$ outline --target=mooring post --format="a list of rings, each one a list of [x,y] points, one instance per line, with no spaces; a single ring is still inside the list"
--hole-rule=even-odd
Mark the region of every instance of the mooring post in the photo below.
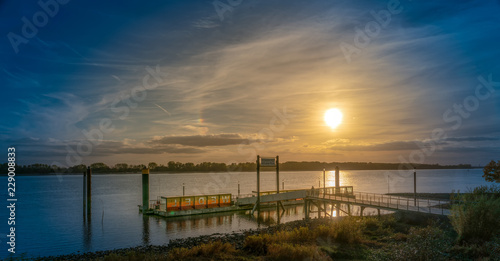
[[[238,180],[238,199],[240,196],[240,184]]]
[[[149,208],[149,170],[148,168],[144,168],[143,170],[142,168],[142,200],[142,209],[144,215]]]
[[[85,222],[86,208],[86,177],[86,171],[84,171],[83,174],[83,187],[82,191],[83,207],[83,219]]]
[[[414,204],[417,205],[416,200],[417,202],[417,196],[416,192],[417,194],[416,190],[417,192],[416,181],[416,168],[414,168]]]
[[[336,191],[337,193],[337,189],[338,191],[340,186],[340,181],[339,168],[337,165],[335,168],[335,182]]]
[[[92,201],[91,193],[91,174],[92,172],[90,166],[88,166],[87,169],[87,175],[86,189],[87,207],[87,216],[91,217],[91,199]]]
[[[309,219],[309,204],[307,199],[304,199],[305,216],[306,220]]]
[[[185,183],[183,183],[182,188],[182,193],[184,197],[185,195]]]
[[[260,157],[261,156],[257,155],[257,162],[256,160],[257,168],[257,203],[257,208],[259,214],[260,212]]]
[[[323,172],[323,181],[324,187],[323,185],[324,189],[324,193],[326,193],[326,171],[324,167]]]
[[[279,156],[276,156],[276,186],[277,194],[279,194],[280,193],[279,188]]]
[[[340,173],[339,168],[337,165],[335,168],[335,194],[340,193]],[[340,211],[340,207],[337,203],[336,210],[337,216],[339,215]]]

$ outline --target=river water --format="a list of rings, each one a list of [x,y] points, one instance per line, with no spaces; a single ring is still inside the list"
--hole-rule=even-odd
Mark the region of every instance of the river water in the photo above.
[[[277,216],[275,211],[262,211],[260,222],[243,212],[203,215],[187,218],[168,219],[150,216],[144,217],[138,210],[142,195],[141,174],[109,174],[92,176],[92,215],[90,223],[83,223],[82,196],[82,175],[46,176],[16,176],[16,207],[15,212],[16,256],[23,254],[30,257],[65,254],[130,247],[147,244],[159,245],[166,244],[172,239],[217,233],[224,233],[274,224]],[[239,172],[235,173],[204,173],[150,174],[150,199],[154,199],[158,196],[182,196],[183,186],[186,195],[226,193],[238,194],[238,184],[240,184],[240,194],[251,194],[256,188],[256,174],[252,172]],[[413,191],[413,175],[402,175],[395,171],[341,171],[340,180],[341,186],[354,186],[354,192],[391,193]],[[482,169],[469,170],[417,170],[417,192],[438,192],[465,191],[469,188],[487,184],[482,177]],[[323,172],[281,172],[279,186],[288,189],[297,189],[323,186]],[[0,259],[9,255],[7,242],[9,210],[5,208],[0,213]],[[276,190],[276,177],[274,172],[261,172],[261,191]],[[288,207],[281,222],[302,219],[304,215],[302,206]],[[0,181],[2,188],[0,195],[7,206],[7,176]],[[326,172],[326,186],[334,186],[334,172]]]

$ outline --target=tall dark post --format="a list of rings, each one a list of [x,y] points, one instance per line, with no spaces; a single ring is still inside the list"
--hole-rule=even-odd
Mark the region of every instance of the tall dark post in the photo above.
[[[335,168],[335,184],[336,190],[339,190],[340,185],[340,181],[339,168],[337,165]]]
[[[335,193],[340,193],[340,173],[339,168],[337,165],[335,168]],[[340,215],[340,205],[338,202],[336,205],[336,216],[339,217]]]
[[[276,204],[277,221],[278,226],[279,225],[281,221],[280,207],[279,204]]]
[[[85,222],[86,208],[86,199],[87,201],[86,194],[86,171],[84,171],[83,174],[83,187],[82,191],[83,207],[83,219]]]
[[[277,194],[281,193],[279,191],[279,156],[276,156],[276,184]]]
[[[238,199],[240,196],[240,184],[238,180]]]
[[[256,160],[257,166],[257,209],[259,209],[259,214],[260,212],[260,157],[261,156],[257,155],[257,162]]]
[[[390,194],[390,185],[389,178],[390,178],[388,174],[387,179],[388,194],[389,192]]]
[[[147,215],[143,215],[143,231],[142,240],[144,245],[149,245],[150,241],[150,225],[149,227],[150,219],[149,221],[150,217]]]
[[[86,192],[87,202],[87,215],[90,219],[91,213],[91,199],[92,201],[91,192],[91,174],[92,172],[90,166],[87,169],[87,180],[86,184],[87,188]]]
[[[326,193],[326,171],[324,167],[323,171],[323,175],[324,189],[324,193]]]
[[[149,208],[149,170],[148,168],[144,168],[142,171],[142,207],[143,215]]]
[[[417,202],[417,196],[416,192],[417,194],[416,190],[417,192],[416,179],[416,168],[414,168],[414,202],[415,206],[417,205],[416,200]]]

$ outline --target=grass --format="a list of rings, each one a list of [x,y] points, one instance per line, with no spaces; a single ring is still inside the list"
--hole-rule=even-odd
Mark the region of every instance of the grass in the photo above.
[[[189,249],[187,248],[175,248],[171,250],[165,260],[238,260],[237,255],[238,251],[234,247],[234,246],[228,243],[223,243],[219,241],[215,241],[210,243],[202,244]]]

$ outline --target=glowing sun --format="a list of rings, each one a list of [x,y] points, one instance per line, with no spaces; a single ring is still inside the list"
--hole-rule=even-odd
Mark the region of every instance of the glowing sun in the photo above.
[[[328,110],[327,110],[324,115],[324,119],[327,125],[331,127],[333,129],[340,125],[342,121],[343,116],[341,111],[339,109],[333,108]]]

